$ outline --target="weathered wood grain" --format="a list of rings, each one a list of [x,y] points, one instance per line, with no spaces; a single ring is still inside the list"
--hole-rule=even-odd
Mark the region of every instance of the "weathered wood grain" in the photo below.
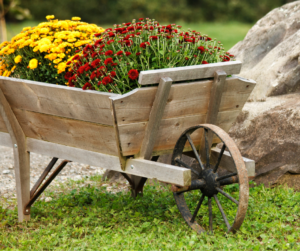
[[[207,112],[211,88],[213,80],[206,80],[204,81],[199,81],[190,83],[176,84],[172,85],[167,103],[163,115],[162,119],[192,115],[197,114],[206,114]],[[138,88],[127,94],[117,97],[113,97],[117,117],[118,125],[133,123],[144,122],[148,121],[150,113],[154,100],[157,87]],[[241,110],[248,97],[252,91],[256,83],[242,80],[238,77],[234,76],[235,77],[227,78],[226,80],[220,106],[220,111]]]
[[[0,145],[2,146],[9,147],[13,147],[13,144],[10,136],[9,133],[1,132],[0,133]]]
[[[143,159],[150,160],[151,158],[155,142],[156,142],[157,138],[158,131],[161,123],[161,121],[167,101],[172,83],[172,79],[168,78],[162,78],[159,83],[155,97],[155,99],[149,117],[149,121],[147,125],[142,143],[138,157]]]
[[[224,151],[220,164],[220,167],[222,167],[232,172],[236,172],[236,168],[233,160],[230,153],[228,151]],[[244,157],[243,158],[248,174],[249,177],[254,177],[255,175],[255,161]],[[221,149],[215,147],[211,149],[211,158],[215,163],[218,158]]]
[[[26,136],[32,138],[38,139],[68,146],[76,147],[87,150],[114,155],[118,155],[117,150],[114,128],[111,126],[106,126],[98,124],[54,116],[18,109],[13,109],[14,112]]]
[[[214,63],[210,64],[179,67],[162,69],[154,70],[142,71],[139,76],[139,82],[141,85],[145,85],[159,83],[160,78],[166,77],[170,77],[174,82],[178,81],[182,81],[198,79],[209,78],[213,77],[214,72],[218,70],[224,70],[228,75],[237,74],[240,72],[241,66],[241,61],[230,61],[228,62]]]
[[[197,115],[187,116],[183,117],[179,117],[168,119],[163,119],[161,123],[155,144],[153,149],[155,153],[160,152],[168,153],[168,149],[173,149],[178,139],[183,132],[188,128],[197,125],[205,123],[206,119],[206,115],[199,114]],[[138,153],[142,143],[144,136],[147,122],[140,123],[126,124],[119,126],[120,139],[121,143],[122,154],[125,156],[134,155]],[[227,112],[220,112],[218,115],[217,125],[227,132],[235,121],[240,111],[238,110],[235,110]],[[195,145],[199,145],[202,131],[198,130],[190,135]],[[220,141],[214,137],[213,143],[217,143]]]
[[[148,178],[155,178],[161,181],[182,186],[190,185],[191,179],[190,171],[185,168],[178,167],[161,163],[144,160],[128,159],[125,170],[122,170],[119,159],[118,157],[77,148],[53,143],[35,139],[28,138],[27,141],[29,151],[53,157],[54,156],[65,159],[94,166],[96,166],[132,175],[142,176]]]
[[[23,211],[30,198],[30,155],[28,151],[27,151],[25,135],[21,127],[3,93],[0,87],[0,114],[5,123],[7,129],[9,133],[11,140],[13,144],[14,162],[15,175],[17,196],[18,210],[18,218],[19,222],[26,221],[30,219],[30,215],[25,215]]]
[[[25,110],[74,119],[102,124],[109,125],[113,124],[110,108],[110,101],[109,97],[117,96],[121,96],[121,95],[109,93],[93,91],[84,91],[78,88],[74,88],[25,80],[10,78],[0,78],[0,86],[5,96],[11,107]]]
[[[218,115],[222,98],[225,81],[227,75],[225,71],[217,70],[214,74],[214,79],[211,88],[209,103],[207,111],[206,122],[206,124],[215,124],[217,123]],[[201,136],[200,150],[200,154],[201,156],[205,156],[207,151],[211,152],[210,151],[211,146],[212,144],[213,136],[214,136],[212,132],[208,130],[208,133],[204,132],[204,135]],[[206,149],[207,146],[210,149]]]

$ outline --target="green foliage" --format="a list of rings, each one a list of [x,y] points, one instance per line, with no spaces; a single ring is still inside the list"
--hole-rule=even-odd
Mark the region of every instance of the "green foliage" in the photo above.
[[[30,11],[27,9],[22,7],[20,0],[5,0],[3,1],[4,9],[4,13],[9,20],[19,20],[19,21],[31,18]],[[1,11],[1,7],[0,5],[0,9]]]
[[[202,32],[202,34],[207,34],[213,38],[218,38],[223,44],[226,51],[228,50],[239,41],[243,40],[245,35],[252,25],[250,24],[240,23],[236,22],[224,23],[198,22],[200,23],[189,23],[178,21],[178,24],[182,25],[183,30],[191,29],[192,30],[198,30]],[[23,27],[32,26],[30,27],[37,26],[39,22],[35,21],[27,21],[19,23],[7,23],[7,31],[9,40],[14,36],[22,31]],[[113,27],[113,24],[103,23],[98,23],[99,26],[106,28]],[[167,24],[166,22],[161,24]]]
[[[206,234],[198,235],[187,226],[178,211],[169,187],[157,184],[145,186],[144,197],[132,199],[129,193],[124,192],[115,194],[107,192],[105,188],[100,183],[100,188],[92,187],[83,187],[66,193],[48,192],[47,196],[55,198],[50,202],[37,201],[32,208],[32,220],[27,223],[17,223],[17,210],[12,210],[0,207],[0,249],[7,250],[51,250],[55,249],[62,250],[195,250],[300,250],[299,232],[300,224],[300,210],[299,205],[300,193],[287,188],[281,187],[271,189],[260,186],[250,188],[249,205],[246,218],[240,230],[235,234],[224,234],[225,225],[215,203],[213,201],[214,235]],[[231,202],[223,200],[221,202],[228,216],[235,213]],[[234,193],[237,187],[233,185],[227,188],[227,192]],[[208,228],[208,219],[203,218],[203,227]],[[208,210],[205,203],[199,215]]]
[[[135,18],[145,17],[154,18],[160,22],[173,22],[179,20],[183,20],[187,22],[212,21],[228,21],[233,20],[254,23],[272,9],[292,1],[288,0],[255,0],[251,1],[237,0],[225,0],[221,1],[201,0],[149,0],[91,0],[87,1],[81,0],[53,0],[49,1],[41,0],[23,0],[22,3],[25,7],[29,8],[35,18],[41,20],[47,15],[53,14],[60,19],[67,19],[73,16],[81,16],[86,22],[103,23],[113,23],[128,22]]]
[[[181,30],[182,26],[174,24],[161,25],[153,19],[147,19],[140,18],[140,20],[134,20],[125,24],[114,25],[114,28],[110,28],[100,34],[94,34],[101,38],[94,41],[94,44],[88,44],[80,51],[79,55],[74,56],[69,62],[72,70],[67,72],[65,76],[70,86],[75,86],[84,89],[90,89],[100,91],[106,91],[123,94],[132,90],[140,87],[137,79],[140,71],[204,64],[230,61],[233,56],[229,52],[225,52],[221,42],[211,38],[195,30]]]

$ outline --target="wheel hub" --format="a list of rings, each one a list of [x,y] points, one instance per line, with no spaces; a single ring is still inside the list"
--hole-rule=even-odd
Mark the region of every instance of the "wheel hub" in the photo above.
[[[202,171],[202,179],[204,179],[206,184],[205,187],[201,188],[201,191],[205,196],[210,197],[214,197],[212,196],[218,193],[217,189],[215,188],[220,186],[220,183],[215,179],[218,177],[217,173],[214,173],[212,169],[206,169]]]

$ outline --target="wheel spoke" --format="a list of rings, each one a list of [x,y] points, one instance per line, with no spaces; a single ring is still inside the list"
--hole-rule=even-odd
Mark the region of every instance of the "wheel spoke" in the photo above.
[[[209,224],[210,232],[213,233],[213,220],[212,211],[211,198],[208,198],[209,215]]]
[[[203,193],[198,203],[195,211],[190,221],[192,224],[194,222],[200,208],[203,201],[205,197],[205,196]]]
[[[227,145],[223,144],[222,148],[219,154],[217,162],[213,170],[214,173],[216,173],[218,168],[221,161],[221,159],[226,148],[226,146]]]
[[[176,162],[185,167],[189,169],[193,172],[199,177],[200,175],[200,173],[188,165],[184,162],[182,161],[178,158],[174,160],[176,161]]]
[[[193,143],[191,137],[190,139],[190,135],[187,133],[186,132],[186,136],[189,142],[189,143],[191,146],[197,160],[202,170],[204,170],[204,167],[199,155],[196,149],[196,148]]]
[[[230,225],[225,214],[221,205],[218,199],[216,194],[215,193],[214,198],[215,200],[221,213],[226,225],[228,229],[229,230],[231,226]]]
[[[240,203],[238,201],[225,192],[221,189],[217,187],[216,186],[216,190],[229,199],[233,202],[238,205]]]
[[[235,176],[238,174],[236,173],[232,173],[221,177],[219,177],[215,180],[218,181],[234,176]]]
[[[209,151],[210,149],[209,150],[209,145],[207,137],[208,130],[205,128],[204,129],[205,142],[206,154],[206,167],[209,168],[210,164],[209,152],[210,153]]]
[[[220,186],[223,186],[232,184],[239,183],[239,181],[238,176],[232,176],[234,177],[227,178],[220,181]]]

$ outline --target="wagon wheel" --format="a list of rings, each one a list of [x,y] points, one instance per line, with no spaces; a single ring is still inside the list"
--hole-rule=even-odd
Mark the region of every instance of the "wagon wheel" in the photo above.
[[[172,165],[180,166],[191,169],[192,173],[192,179],[191,186],[180,188],[173,185],[172,190],[178,208],[187,224],[199,233],[206,231],[196,222],[199,210],[207,196],[208,214],[209,222],[209,228],[212,233],[213,229],[213,224],[212,199],[214,199],[225,223],[229,232],[234,231],[239,229],[245,217],[248,204],[249,191],[247,170],[241,155],[236,145],[226,132],[214,125],[208,124],[203,124],[187,129],[180,137],[177,142],[172,155]],[[219,176],[218,171],[219,165],[225,149],[230,153],[237,171],[237,172]],[[204,131],[205,147],[202,156],[198,153],[190,135],[198,129]],[[219,155],[214,164],[211,163],[210,152],[211,144],[207,143],[212,141],[212,136],[217,136],[223,144],[222,148]],[[198,168],[191,167],[182,160],[183,148],[189,144],[191,146]],[[222,190],[224,186],[235,183],[239,183],[239,199],[237,200],[227,193]],[[223,209],[226,206],[232,207],[233,206],[237,207],[236,214],[232,224],[230,224]],[[192,194],[197,197],[192,206],[186,202],[187,196],[189,199]],[[227,201],[222,206],[217,195],[219,192]],[[237,204],[235,205],[229,205],[227,202]],[[191,190],[199,190],[199,192]]]

